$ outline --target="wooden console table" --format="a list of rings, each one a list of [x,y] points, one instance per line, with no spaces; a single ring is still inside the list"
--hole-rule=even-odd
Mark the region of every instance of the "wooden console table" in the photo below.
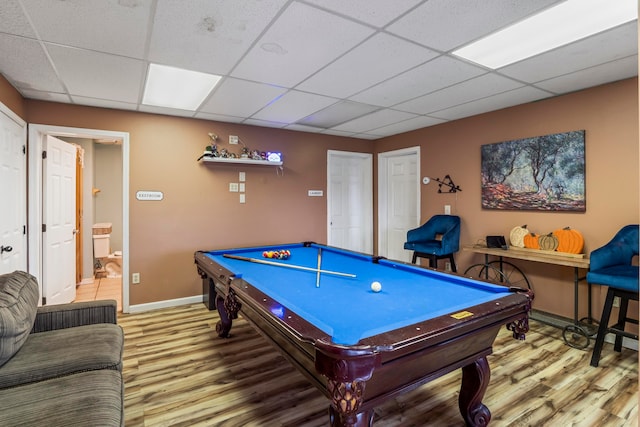
[[[588,283],[588,315],[586,319],[579,319],[578,309],[579,305],[579,282],[586,279],[586,273],[580,276],[580,270],[588,270],[590,263],[589,258],[583,255],[567,254],[532,249],[511,247],[507,249],[495,248],[489,248],[483,245],[464,245],[463,250],[484,255],[485,260],[484,264],[475,264],[468,268],[464,273],[471,272],[473,276],[488,279],[492,270],[499,272],[493,278],[511,285],[510,276],[506,271],[505,266],[514,268],[524,278],[523,282],[529,287],[528,280],[522,271],[511,263],[503,260],[503,258],[516,259],[570,267],[574,267],[574,323],[565,327],[563,331],[563,337],[566,343],[575,348],[584,349],[589,346],[590,337],[595,334],[596,330],[592,316],[591,305],[591,285]],[[490,262],[490,256],[496,257],[498,259]]]

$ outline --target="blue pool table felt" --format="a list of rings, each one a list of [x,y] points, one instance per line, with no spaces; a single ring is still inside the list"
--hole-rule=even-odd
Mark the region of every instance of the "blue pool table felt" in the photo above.
[[[507,287],[500,286],[383,259],[376,263],[372,262],[372,257],[338,249],[314,244],[308,247],[299,244],[205,252],[205,254],[277,302],[277,306],[270,308],[273,314],[282,318],[291,310],[330,336],[335,344],[355,345],[362,339],[444,315],[465,311],[474,306],[503,297],[510,291]],[[353,278],[322,273],[319,287],[315,287],[317,273],[227,258],[225,254],[312,268],[317,268],[318,248],[322,248],[322,262],[321,269],[357,275]],[[263,258],[263,251],[289,249],[292,255],[286,260],[269,259]],[[371,290],[371,284],[374,280],[382,283],[382,290],[377,293]]]

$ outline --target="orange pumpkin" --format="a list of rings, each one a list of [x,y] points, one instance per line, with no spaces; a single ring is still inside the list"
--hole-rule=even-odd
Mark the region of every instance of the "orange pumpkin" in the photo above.
[[[526,235],[525,235],[523,239],[524,246],[525,248],[536,249],[540,249],[539,242],[539,236],[534,233],[530,233]]]
[[[562,252],[578,254],[582,252],[584,245],[584,238],[580,232],[569,227],[564,227],[566,228],[555,230],[553,233],[558,240],[558,244],[557,251]]]

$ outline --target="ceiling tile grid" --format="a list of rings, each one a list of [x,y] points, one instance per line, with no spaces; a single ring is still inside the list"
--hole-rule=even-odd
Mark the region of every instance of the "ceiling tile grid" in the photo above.
[[[638,19],[494,71],[458,58],[451,51],[561,2],[563,0],[350,0],[64,0],[2,0],[0,10],[0,72],[26,98],[246,124],[374,140],[391,135],[637,76],[638,66]],[[150,62],[223,76],[219,84],[195,112],[142,105],[142,94]]]

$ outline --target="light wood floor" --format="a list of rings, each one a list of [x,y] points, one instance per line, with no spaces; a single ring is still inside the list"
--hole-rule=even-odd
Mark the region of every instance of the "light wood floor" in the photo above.
[[[207,310],[202,303],[144,313],[120,315],[119,321],[125,332],[124,369],[126,426],[328,426],[328,400],[299,373],[242,318],[235,321],[229,339],[218,338],[215,332],[217,312]],[[589,366],[591,353],[569,347],[563,343],[559,329],[533,321],[526,341],[515,341],[503,327],[494,345],[494,354],[488,357],[491,368],[491,381],[483,401],[492,412],[492,426],[636,426],[638,419],[638,353],[628,349],[616,354],[609,343],[605,345],[599,368]],[[464,426],[456,404],[461,377],[456,371],[376,408],[374,423],[379,426]]]
[[[113,299],[117,301],[118,312],[122,312],[122,282],[121,278],[96,278],[92,284],[84,284],[76,286],[76,298],[73,302],[93,301],[103,299]]]

